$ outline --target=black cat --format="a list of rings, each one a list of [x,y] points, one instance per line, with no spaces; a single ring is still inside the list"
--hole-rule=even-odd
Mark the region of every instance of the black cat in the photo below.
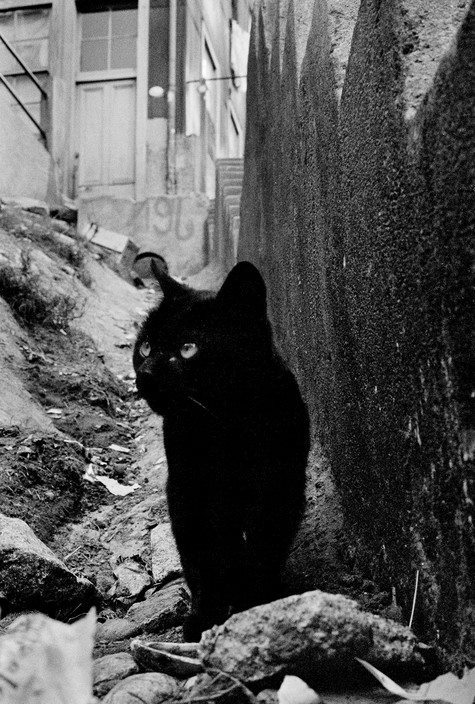
[[[234,267],[217,294],[196,291],[180,284],[155,266],[155,271],[164,295],[160,305],[150,312],[138,335],[133,357],[139,393],[164,420],[164,437],[168,466],[167,493],[170,517],[186,580],[192,595],[192,611],[183,629],[186,640],[198,640],[202,630],[224,621],[231,613],[281,597],[280,574],[297,527],[303,503],[306,460],[309,448],[308,415],[294,378],[275,348],[266,311],[266,289],[262,277],[252,264],[243,261]]]

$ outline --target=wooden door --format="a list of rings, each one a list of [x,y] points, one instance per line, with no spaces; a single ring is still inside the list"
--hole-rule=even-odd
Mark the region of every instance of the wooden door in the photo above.
[[[106,194],[133,198],[135,194],[135,133],[136,93],[135,80],[122,80],[84,83],[78,85],[78,124],[77,128],[78,146],[78,194],[102,195]]]

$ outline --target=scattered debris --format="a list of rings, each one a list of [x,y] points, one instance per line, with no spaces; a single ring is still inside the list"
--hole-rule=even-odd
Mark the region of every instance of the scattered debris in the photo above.
[[[100,475],[96,475],[95,479],[106,487],[111,494],[118,496],[125,496],[140,488],[139,484],[135,483],[131,485],[125,485],[120,483],[116,480],[112,478],[106,476]]]
[[[89,243],[109,252],[114,258],[113,260],[117,267],[118,273],[124,275],[128,278],[135,258],[139,250],[138,246],[129,238],[125,235],[107,229],[95,223],[86,222],[81,228],[81,236]]]
[[[110,445],[109,444],[109,449],[115,451],[115,452],[126,453],[130,453],[130,449],[120,445],[114,443]]]
[[[46,413],[53,416],[61,416],[63,412],[63,410],[58,408],[51,408],[46,410]]]
[[[24,519],[40,540],[51,546],[51,540],[61,526],[75,519],[86,509],[100,501],[104,501],[106,495],[102,487],[85,486],[82,480],[87,449],[80,443],[54,431],[54,427],[47,433],[21,431],[15,427],[0,429],[0,464],[3,470],[0,474],[0,511],[6,515]],[[46,416],[52,418],[55,423],[62,423],[62,417]],[[50,502],[46,511],[44,504],[44,497],[50,497]]]

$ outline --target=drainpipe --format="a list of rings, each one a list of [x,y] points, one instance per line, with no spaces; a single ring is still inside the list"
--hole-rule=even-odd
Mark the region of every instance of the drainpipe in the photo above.
[[[169,77],[167,98],[168,108],[167,152],[167,194],[176,194],[177,187],[176,176],[176,88],[177,26],[177,0],[169,0]]]

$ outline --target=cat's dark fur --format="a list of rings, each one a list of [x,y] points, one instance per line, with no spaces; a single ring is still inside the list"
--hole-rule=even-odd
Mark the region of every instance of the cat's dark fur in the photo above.
[[[244,262],[234,266],[217,295],[193,290],[181,285],[162,272],[155,271],[165,296],[159,305],[150,312],[139,333],[134,353],[138,392],[164,420],[164,438],[169,471],[167,489],[170,518],[186,579],[192,594],[192,611],[184,629],[185,639],[198,639],[202,630],[225,620],[231,613],[281,596],[280,574],[297,527],[303,503],[305,469],[309,445],[308,415],[294,378],[275,348],[266,311],[266,289],[260,274],[252,264]]]

